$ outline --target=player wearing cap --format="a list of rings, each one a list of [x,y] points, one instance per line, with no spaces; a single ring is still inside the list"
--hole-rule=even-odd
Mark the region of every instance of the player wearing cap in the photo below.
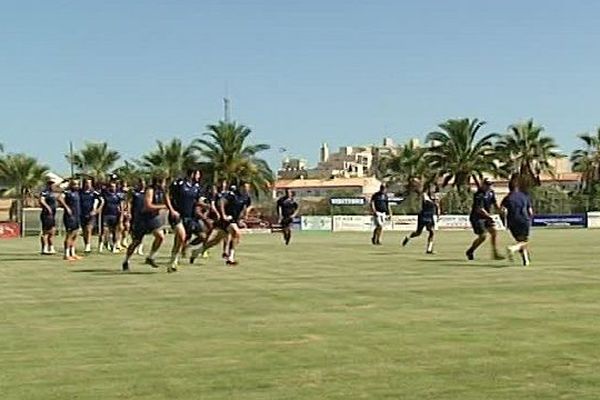
[[[507,248],[508,255],[512,262],[515,253],[519,252],[521,255],[523,266],[528,266],[530,262],[528,247],[530,226],[533,215],[533,209],[530,197],[519,189],[518,177],[513,177],[509,182],[509,187],[510,193],[505,197],[501,203],[509,231],[517,243]]]
[[[56,229],[55,214],[56,216],[56,205],[57,201],[54,192],[55,181],[50,179],[47,182],[45,187],[40,194],[40,200],[39,200],[41,208],[40,219],[42,227],[40,238],[41,246],[41,255],[49,255],[57,253],[54,248],[53,241]]]
[[[471,246],[465,253],[468,260],[473,260],[475,251],[486,239],[488,232],[490,236],[492,244],[492,254],[494,259],[499,260],[504,258],[499,254],[497,246],[497,233],[495,223],[490,213],[493,206],[496,210],[500,210],[495,194],[492,188],[493,183],[487,178],[483,180],[477,191],[474,193],[472,209],[470,215],[470,220],[473,230],[477,237],[473,242]]]
[[[420,236],[425,228],[428,232],[428,235],[426,251],[427,254],[433,254],[434,233],[435,223],[435,217],[439,218],[440,210],[436,194],[435,194],[430,186],[427,191],[423,191],[420,186],[422,201],[421,211],[418,215],[418,220],[417,229],[408,236],[404,238],[402,245],[405,246],[409,243],[410,239]]]
[[[372,237],[371,241],[373,245],[381,245],[381,238],[386,218],[391,217],[386,185],[381,184],[379,191],[372,195],[370,202],[371,211],[372,211],[375,228]]]

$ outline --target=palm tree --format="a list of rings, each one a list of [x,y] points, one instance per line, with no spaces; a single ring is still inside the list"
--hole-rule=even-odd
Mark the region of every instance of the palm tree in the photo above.
[[[274,176],[266,161],[258,157],[257,154],[270,148],[267,144],[246,145],[246,141],[252,132],[248,127],[232,122],[221,121],[217,124],[208,126],[203,138],[194,139],[192,147],[199,153],[201,159],[211,164],[214,168],[213,181],[226,180],[233,183],[249,182],[256,193],[267,191],[272,185],[274,181]]]
[[[157,148],[149,153],[143,156],[139,164],[145,170],[152,174],[159,172],[165,174],[165,176],[172,177],[180,176],[185,170],[196,165],[197,160],[194,151],[191,147],[183,145],[180,139],[174,139],[167,143],[161,141],[157,141]]]
[[[577,136],[585,143],[586,147],[585,149],[578,149],[573,152],[570,158],[572,165],[572,171],[581,173],[582,190],[588,192],[592,190],[594,182],[598,181],[600,178],[600,128],[597,129],[596,135],[584,134]]]
[[[138,178],[144,177],[145,173],[138,167],[139,161],[134,160],[130,161],[125,160],[124,164],[114,170],[113,173],[117,175],[120,179],[129,183],[132,184],[136,182]]]
[[[450,182],[459,190],[466,189],[472,177],[477,184],[486,173],[497,174],[498,168],[496,163],[493,142],[498,134],[488,134],[478,139],[477,135],[486,122],[475,119],[450,119],[439,125],[440,130],[432,132],[427,135],[426,141],[431,145],[426,155],[430,169],[437,172],[439,176],[444,177],[443,186],[447,186]]]
[[[35,158],[22,154],[9,154],[0,158],[0,179],[7,188],[3,195],[9,197],[17,197],[17,215],[21,215],[20,210],[23,203],[27,197],[31,195],[33,189],[41,185],[46,177],[48,170],[48,166],[40,165]]]
[[[396,154],[388,156],[382,159],[378,168],[384,181],[401,184],[408,193],[416,189],[416,181],[424,179],[428,183],[433,182],[435,178],[429,169],[426,161],[424,157],[426,149],[422,147],[418,147],[415,142],[411,140],[400,148],[402,149]]]
[[[544,130],[543,126],[535,125],[532,118],[524,123],[511,125],[507,134],[501,136],[496,146],[499,160],[501,160],[501,169],[507,174],[518,173],[523,181],[524,184],[538,186],[540,185],[540,175],[544,173],[553,175],[554,169],[550,161],[563,156],[558,152],[556,143],[552,137],[543,135]]]
[[[87,175],[97,180],[105,180],[107,174],[113,169],[115,164],[120,158],[118,151],[110,149],[107,143],[86,143],[83,149],[73,155],[73,160],[68,154],[66,157],[69,162],[73,162],[74,165],[80,173]]]

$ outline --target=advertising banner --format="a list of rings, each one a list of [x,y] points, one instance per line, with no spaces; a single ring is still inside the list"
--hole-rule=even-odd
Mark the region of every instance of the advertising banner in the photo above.
[[[415,215],[395,215],[391,217],[391,222],[388,224],[386,224],[386,229],[390,229],[396,231],[415,231],[417,227],[418,217]]]
[[[20,225],[14,222],[0,222],[0,239],[16,238],[20,236]]]
[[[372,229],[373,218],[370,216],[357,215],[359,216],[333,216],[333,231],[354,231],[358,232],[369,231]]]
[[[569,228],[573,227],[578,228],[585,228],[587,225],[587,214],[562,214],[558,215],[534,215],[532,225],[535,227],[560,228]]]
[[[591,229],[596,229],[600,228],[600,212],[588,212],[587,215],[587,227]]]
[[[345,197],[347,198],[333,197],[335,198],[330,198],[330,205],[341,206],[364,206],[366,203],[366,199],[362,197]]]
[[[471,223],[468,215],[441,215],[437,222],[436,229],[441,230],[468,230],[472,229]],[[505,228],[499,215],[491,215],[494,221],[498,230],[504,230]]]
[[[314,231],[332,231],[332,216],[301,216],[301,230]]]

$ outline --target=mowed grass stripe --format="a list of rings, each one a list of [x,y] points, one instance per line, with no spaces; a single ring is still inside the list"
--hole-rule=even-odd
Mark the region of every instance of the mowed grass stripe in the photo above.
[[[214,249],[209,260],[181,268],[174,276],[142,266],[143,258],[136,258],[132,267],[137,274],[124,275],[119,272],[121,256],[95,255],[73,265],[35,255],[34,239],[0,242],[0,298],[2,302],[0,338],[0,390],[3,399],[125,398],[132,399],[220,399],[396,398],[415,399],[598,398],[600,382],[597,371],[600,367],[599,271],[592,265],[597,247],[595,231],[534,231],[534,267],[528,269],[489,260],[489,247],[483,247],[475,263],[466,263],[463,254],[472,237],[468,233],[442,232],[436,245],[437,255],[426,257],[422,238],[401,249],[399,234],[386,234],[383,248],[372,247],[366,234],[299,234],[290,248],[282,245],[278,236],[246,236],[238,253],[243,265],[233,269],[224,267],[219,258],[220,249]],[[166,246],[159,261],[166,265],[168,250]]]

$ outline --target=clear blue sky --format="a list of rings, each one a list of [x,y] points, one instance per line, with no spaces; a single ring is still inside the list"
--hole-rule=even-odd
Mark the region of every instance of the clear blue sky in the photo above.
[[[275,167],[280,160],[279,147],[316,161],[319,144],[325,140],[332,146],[378,142],[385,134],[399,141],[423,136],[445,118],[469,116],[488,120],[490,130],[501,131],[513,122],[534,116],[567,152],[578,144],[575,135],[600,126],[600,23],[600,2],[591,0],[505,1],[470,0],[360,1],[349,0],[259,1],[144,1],[138,0],[0,1],[0,139],[10,151],[31,153],[60,172],[68,169],[63,157],[71,138],[78,147],[88,140],[106,140],[128,158],[152,149],[155,140],[178,136],[187,141],[202,132],[205,125],[222,117],[222,98],[228,85],[234,119],[253,127],[255,141],[269,143],[275,148],[264,155]]]

